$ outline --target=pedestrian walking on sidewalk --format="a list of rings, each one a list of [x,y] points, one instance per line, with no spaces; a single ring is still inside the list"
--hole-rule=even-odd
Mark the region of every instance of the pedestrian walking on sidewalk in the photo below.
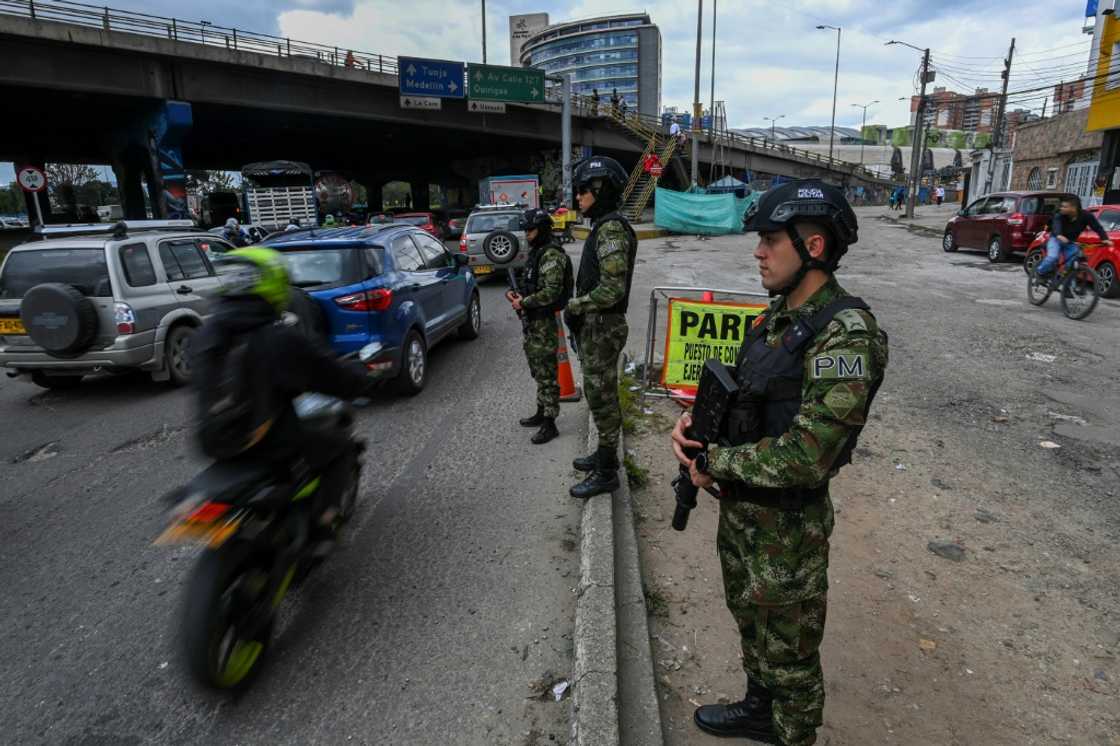
[[[634,229],[618,211],[628,173],[616,160],[607,157],[591,156],[576,168],[573,177],[581,214],[592,218],[592,227],[584,245],[576,280],[575,297],[568,303],[565,320],[575,339],[584,379],[584,389],[598,434],[598,447],[594,453],[573,461],[574,468],[591,474],[569,491],[573,497],[584,498],[611,492],[619,487],[617,451],[621,434],[622,414],[618,396],[618,372],[619,358],[628,338],[626,315],[638,243]]]
[[[506,295],[514,310],[523,316],[523,345],[531,375],[537,386],[535,414],[520,420],[519,425],[540,428],[530,439],[532,444],[545,444],[559,435],[555,422],[559,412],[560,389],[557,374],[558,325],[555,313],[562,311],[571,297],[574,283],[571,260],[553,237],[551,217],[546,210],[533,208],[524,213],[521,225],[531,248],[519,286],[524,296],[511,289]]]
[[[613,115],[617,115],[619,112],[619,105],[620,99],[616,88],[612,89],[611,104],[611,110]]]
[[[813,745],[822,722],[825,692],[819,649],[823,638],[827,605],[829,542],[835,520],[828,482],[850,458],[888,364],[887,340],[865,302],[845,292],[833,275],[849,246],[857,241],[857,218],[840,190],[818,181],[795,181],[770,190],[747,211],[745,230],[760,232],[755,253],[764,287],[777,297],[753,323],[742,344],[733,376],[740,387],[717,445],[702,453],[703,445],[685,436],[692,417],[682,414],[672,435],[674,455],[689,471],[693,485],[706,490],[718,485],[720,515],[716,540],[728,608],[738,625],[747,687],[744,699],[735,703],[700,706],[694,713],[695,724],[706,733],[793,746]],[[685,448],[699,454],[694,460],[685,455]]]

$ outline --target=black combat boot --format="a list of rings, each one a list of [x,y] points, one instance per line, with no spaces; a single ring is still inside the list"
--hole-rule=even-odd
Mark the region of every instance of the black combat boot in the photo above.
[[[524,427],[538,427],[542,425],[545,420],[542,407],[538,406],[534,415],[519,420],[519,424]]]
[[[543,444],[548,442],[557,437],[559,433],[555,423],[555,419],[550,417],[542,417],[543,421],[541,427],[530,439],[532,444]]]
[[[598,464],[597,451],[586,456],[580,457],[573,460],[572,464],[573,468],[579,471],[588,472],[594,471]]]
[[[747,738],[762,743],[774,744],[778,742],[773,728],[772,715],[772,698],[770,692],[756,684],[750,683],[744,700],[729,704],[703,705],[694,711],[694,721],[700,729],[715,736]]]
[[[586,499],[596,495],[612,492],[620,487],[618,473],[619,465],[614,448],[600,446],[596,453],[596,464],[595,468],[584,481],[570,489],[570,495],[577,498]]]

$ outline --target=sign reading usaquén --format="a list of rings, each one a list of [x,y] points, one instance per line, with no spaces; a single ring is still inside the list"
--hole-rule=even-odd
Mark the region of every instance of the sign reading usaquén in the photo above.
[[[671,389],[696,390],[705,361],[715,357],[727,365],[734,365],[741,345],[755,317],[768,307],[764,304],[746,304],[716,303],[676,298],[669,298],[664,362],[661,375],[661,384]]]

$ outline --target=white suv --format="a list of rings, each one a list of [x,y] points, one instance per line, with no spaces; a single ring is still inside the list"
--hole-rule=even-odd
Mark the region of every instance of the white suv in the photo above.
[[[181,385],[190,382],[190,342],[223,284],[209,257],[234,248],[219,238],[193,229],[191,221],[130,221],[109,225],[46,227],[41,233],[47,238],[13,247],[0,266],[0,364],[10,377],[25,377],[46,388],[72,388],[87,374],[140,369],[151,373],[153,378]]]

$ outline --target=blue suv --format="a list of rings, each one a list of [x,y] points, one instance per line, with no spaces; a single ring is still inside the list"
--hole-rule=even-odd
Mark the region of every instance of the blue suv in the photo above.
[[[322,312],[316,323],[326,334],[332,347],[341,356],[350,356],[369,346],[375,356],[366,364],[373,375],[386,379],[395,379],[402,393],[417,394],[426,383],[428,350],[453,333],[465,339],[477,339],[481,326],[480,296],[475,278],[468,268],[466,255],[449,253],[442,243],[417,227],[395,224],[355,227],[295,230],[271,236],[263,244],[284,254],[293,285],[306,291]]]

